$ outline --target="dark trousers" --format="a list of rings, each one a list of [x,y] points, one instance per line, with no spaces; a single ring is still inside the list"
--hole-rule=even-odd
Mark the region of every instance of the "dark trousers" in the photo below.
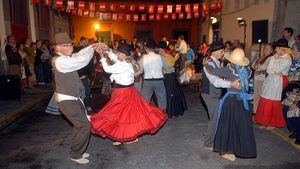
[[[209,148],[213,147],[214,143],[215,135],[217,127],[218,115],[219,99],[211,96],[207,94],[203,94],[203,92],[201,95],[207,107],[210,119],[209,118],[208,125],[206,135],[204,141],[204,146]]]
[[[73,132],[71,140],[71,148],[70,157],[73,158],[78,159],[82,157],[82,155],[86,150],[89,143],[90,135],[90,127],[91,129],[90,123],[86,116],[85,112],[85,108],[81,101],[79,100],[66,100],[58,103],[58,105],[61,111],[73,125]]]
[[[87,106],[89,106],[90,100],[91,91],[90,82],[88,78],[89,77],[84,77],[86,78],[81,79],[82,85],[83,83],[85,93],[84,104]]]
[[[283,106],[284,117],[287,123],[287,127],[289,131],[297,133],[296,134],[296,140],[299,141],[300,141],[300,117],[295,117],[287,118],[287,113],[289,109],[289,107],[287,106]]]
[[[41,64],[37,64],[39,65],[34,65],[34,69],[36,77],[36,81],[37,83],[41,83],[44,82],[44,76],[43,65]]]

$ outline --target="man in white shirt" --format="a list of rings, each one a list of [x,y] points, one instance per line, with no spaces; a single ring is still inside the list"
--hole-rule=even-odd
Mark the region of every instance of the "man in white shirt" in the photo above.
[[[232,81],[234,82],[227,81],[216,76],[210,74],[206,71],[206,67],[209,66],[215,68],[221,67],[220,62],[224,54],[224,49],[225,47],[223,43],[218,41],[216,41],[211,44],[210,49],[212,53],[209,61],[204,65],[203,70],[203,75],[201,83],[201,95],[207,107],[209,116],[210,117],[208,123],[207,131],[205,136],[204,143],[205,148],[210,149],[208,150],[213,150],[214,138],[216,130],[217,124],[218,114],[217,116],[218,107],[220,99],[222,92],[222,88],[237,88],[241,87],[239,81]]]
[[[180,61],[179,66],[180,71],[185,67],[186,55],[188,48],[187,44],[184,39],[184,36],[182,35],[180,35],[177,40],[178,40],[178,47],[175,48],[176,51],[179,52],[180,57]]]
[[[153,42],[148,42],[146,46],[144,47],[146,52],[142,57],[140,61],[141,69],[143,71],[144,75],[144,81],[141,93],[144,98],[150,102],[150,101],[154,91],[155,93],[159,107],[165,110],[166,108],[166,93],[164,84],[163,79],[163,69],[165,69],[171,72],[175,72],[173,67],[171,68],[167,66],[165,59],[161,55],[154,53],[155,45]]]
[[[52,65],[54,69],[56,90],[55,91],[55,98],[61,111],[73,125],[73,135],[71,141],[71,146],[70,159],[80,164],[85,164],[89,163],[88,156],[89,158],[89,154],[85,152],[87,148],[89,142],[90,134],[90,123],[88,118],[86,112],[85,106],[83,102],[80,98],[80,80],[77,71],[87,65],[93,57],[94,50],[100,45],[98,44],[94,44],[83,49],[77,53],[73,53],[73,43],[67,33],[59,33],[55,35],[55,51],[57,55],[52,61]]]
[[[284,39],[286,39],[288,42],[288,46],[292,49],[293,49],[296,41],[295,40],[294,35],[293,37],[294,30],[290,27],[286,27],[284,30],[282,35]]]

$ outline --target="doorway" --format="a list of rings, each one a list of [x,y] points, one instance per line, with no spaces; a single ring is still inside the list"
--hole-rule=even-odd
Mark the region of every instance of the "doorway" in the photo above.
[[[152,36],[152,31],[150,30],[137,30],[136,32],[136,36],[139,41],[144,42],[154,38]]]

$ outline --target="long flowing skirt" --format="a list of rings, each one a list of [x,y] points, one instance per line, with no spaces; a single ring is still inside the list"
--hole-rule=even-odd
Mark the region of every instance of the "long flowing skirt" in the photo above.
[[[111,100],[97,113],[91,116],[92,132],[98,134],[104,138],[108,137],[115,141],[124,142],[133,140],[142,135],[147,133],[154,134],[163,126],[167,119],[167,115],[161,109],[149,104],[138,92],[134,86],[130,86],[132,87],[118,88],[113,89]]]
[[[244,108],[242,100],[238,100],[237,95],[231,95],[226,98],[222,107],[222,108],[215,137],[214,147],[214,151],[223,154],[230,153],[234,154],[238,157],[249,158],[253,158],[257,156],[256,149],[256,144],[253,130],[252,121],[252,113]]]
[[[176,117],[180,115],[182,115],[185,113],[183,112],[187,110],[187,105],[185,97],[183,90],[179,84],[176,78],[176,75],[174,74],[165,74],[164,77],[164,82],[166,90],[167,104],[166,113],[167,111],[168,115],[170,118],[174,116]]]
[[[280,127],[284,127],[286,126],[286,122],[282,111],[283,107],[282,106],[281,100],[274,100],[262,97],[261,98],[260,96],[256,114],[255,115],[255,119],[258,124],[265,126],[271,126],[279,128]],[[283,77],[283,89],[287,86],[288,82],[288,81],[287,77]],[[283,92],[281,91],[273,91],[276,92]]]

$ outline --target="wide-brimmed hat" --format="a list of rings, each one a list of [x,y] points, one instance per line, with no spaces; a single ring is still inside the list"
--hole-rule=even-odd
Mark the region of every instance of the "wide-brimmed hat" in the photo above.
[[[118,51],[126,55],[126,56],[130,56],[131,54],[131,46],[127,44],[123,43],[121,43],[118,48]]]
[[[212,44],[210,46],[210,51],[213,52],[218,50],[226,48],[225,47],[225,45],[220,41],[216,41],[212,42]]]
[[[55,34],[54,39],[54,44],[56,45],[65,44],[69,44],[73,43],[73,42],[69,36],[66,32],[62,32],[64,33],[59,33]]]
[[[233,50],[230,54],[225,56],[226,59],[230,62],[234,64],[242,66],[246,66],[250,64],[248,63],[250,63],[248,58],[245,55],[245,54],[244,50],[240,48],[237,48]]]
[[[288,41],[286,39],[282,38],[280,39],[276,42],[274,43],[276,47],[281,47],[290,48],[288,44]]]

